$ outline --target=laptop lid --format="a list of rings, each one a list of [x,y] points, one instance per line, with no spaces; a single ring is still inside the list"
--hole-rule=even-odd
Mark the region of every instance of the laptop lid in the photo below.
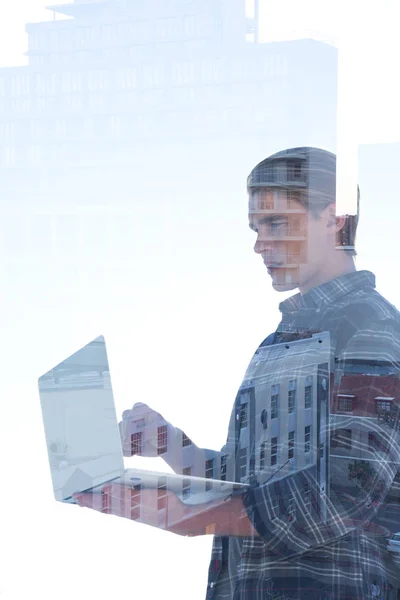
[[[111,383],[105,341],[101,335],[40,377],[38,382],[43,421],[54,493],[57,501],[69,501],[73,493],[89,489],[121,476],[124,470],[123,457]]]

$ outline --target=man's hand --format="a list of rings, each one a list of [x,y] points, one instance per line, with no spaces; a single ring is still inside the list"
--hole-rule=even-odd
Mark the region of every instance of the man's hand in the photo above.
[[[123,453],[126,458],[135,454],[147,457],[158,457],[158,427],[165,426],[171,431],[172,427],[162,416],[147,405],[143,403],[135,403],[131,410],[127,410],[122,414],[123,419],[119,424]],[[134,434],[141,433],[141,441],[135,441]]]
[[[237,497],[222,501],[216,501],[200,505],[186,505],[173,493],[165,490],[137,489],[119,484],[108,484],[103,487],[100,493],[89,493],[73,494],[80,506],[94,509],[100,512],[130,519],[180,535],[187,536],[195,536],[213,534],[228,536],[256,536],[257,534],[246,514],[241,498]]]

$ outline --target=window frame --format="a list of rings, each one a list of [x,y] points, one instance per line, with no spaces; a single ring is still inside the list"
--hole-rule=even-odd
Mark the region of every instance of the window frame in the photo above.
[[[274,466],[278,464],[278,440],[279,442],[278,436],[276,436],[271,438],[271,443],[270,448],[271,446],[270,462],[270,466]]]
[[[271,386],[270,414],[270,420],[278,418],[279,413],[280,395],[280,386],[279,384],[275,384]]]
[[[182,494],[183,498],[186,498],[190,496],[191,492],[191,480],[189,479],[183,479],[182,484]],[[192,471],[191,467],[184,467],[182,470],[182,474],[183,476],[188,478],[192,476]]]
[[[290,460],[294,458],[295,448],[295,430],[293,430],[288,432],[288,460]],[[292,436],[291,438],[291,434],[293,434]]]
[[[292,414],[296,412],[296,404],[297,388],[297,384],[296,380],[290,380],[288,386],[288,414]]]
[[[310,409],[312,408],[313,400],[313,378],[312,376],[308,376],[305,381],[304,392],[304,408],[306,409]],[[308,397],[307,390],[310,390],[310,393]]]
[[[353,404],[354,396],[338,394],[337,398],[338,402],[337,407],[338,412],[352,413],[353,411]]]
[[[143,452],[143,432],[135,432],[131,434],[131,456],[137,455],[141,455]]]
[[[239,419],[240,429],[244,428],[248,426],[248,402],[242,402],[240,405]]]
[[[312,451],[311,450],[312,432],[312,426],[310,425],[306,425],[304,431],[304,453],[307,454]]]
[[[248,454],[247,447],[240,447],[239,450],[239,478],[240,480],[248,478],[247,477],[247,466]]]
[[[168,449],[168,426],[166,425],[162,425],[157,427],[157,454],[160,455],[167,453]]]
[[[192,445],[193,443],[191,439],[184,433],[186,432],[182,432],[182,447],[187,447]]]
[[[214,475],[215,463],[214,457],[205,461],[205,478],[208,479],[214,479]],[[205,490],[209,492],[212,488],[212,483],[210,482],[206,482],[205,485]]]

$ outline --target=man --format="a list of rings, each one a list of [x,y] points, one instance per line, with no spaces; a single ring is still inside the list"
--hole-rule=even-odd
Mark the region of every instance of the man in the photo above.
[[[272,395],[261,412],[266,434],[264,447],[256,439],[249,458],[253,468],[249,490],[234,495],[226,502],[193,507],[184,506],[174,494],[168,493],[169,530],[184,535],[216,534],[209,572],[208,599],[262,600],[266,598],[331,600],[369,597],[372,582],[384,590],[386,582],[396,579],[395,570],[387,562],[378,537],[365,530],[365,523],[373,523],[387,497],[397,471],[400,452],[397,418],[393,417],[390,428],[379,418],[381,409],[396,415],[392,408],[400,396],[399,374],[400,356],[400,316],[396,309],[375,291],[374,276],[368,272],[357,272],[354,263],[354,241],[358,217],[336,217],[336,159],[333,154],[314,148],[294,148],[275,154],[255,167],[248,178],[250,227],[257,235],[254,251],[262,258],[276,291],[300,290],[298,294],[281,303],[282,320],[276,332],[265,339],[253,358],[252,365],[264,348],[309,339],[316,334],[327,332],[332,342],[330,421],[323,426],[330,433],[324,446],[311,425],[304,427],[305,403],[298,407],[293,431],[270,435],[268,423],[283,417],[284,410],[291,412],[296,401],[295,376],[287,372],[284,377],[291,381],[290,403],[271,390],[276,406],[272,414]],[[117,485],[105,487],[102,506],[94,507],[91,495],[79,495],[79,504],[131,518],[138,494]],[[219,454],[194,448],[207,459],[226,457],[233,464],[239,460],[241,433],[236,424],[241,418],[237,397],[230,423],[226,447]],[[290,459],[306,452],[315,460],[329,451],[329,479],[322,487],[310,468],[286,470],[286,451]],[[162,417],[142,404],[124,416],[141,416],[147,426],[152,422],[166,423]],[[166,453],[166,461],[178,472],[182,472],[181,456]],[[142,490],[140,501],[149,506],[154,502],[155,490]],[[267,454],[270,460],[268,479],[260,477]],[[183,434],[168,424],[169,439]],[[155,445],[146,449],[147,457],[156,453]],[[129,455],[130,441],[123,438],[125,449]],[[280,410],[276,409],[277,397],[282,404]]]

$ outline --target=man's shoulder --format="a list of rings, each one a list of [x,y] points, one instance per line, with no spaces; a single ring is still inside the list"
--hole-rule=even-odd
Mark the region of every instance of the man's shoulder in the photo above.
[[[336,331],[336,351],[338,355],[344,353],[347,359],[365,359],[369,361],[389,361],[400,363],[400,313],[397,308],[376,290],[371,290],[354,296],[345,306],[339,307],[337,312],[338,324]]]
[[[388,300],[376,290],[371,288],[361,290],[348,296],[340,303],[333,308],[334,312],[339,316],[347,320],[357,321],[359,330],[369,326],[383,324],[389,324],[395,328],[400,327],[400,312],[395,305]]]

